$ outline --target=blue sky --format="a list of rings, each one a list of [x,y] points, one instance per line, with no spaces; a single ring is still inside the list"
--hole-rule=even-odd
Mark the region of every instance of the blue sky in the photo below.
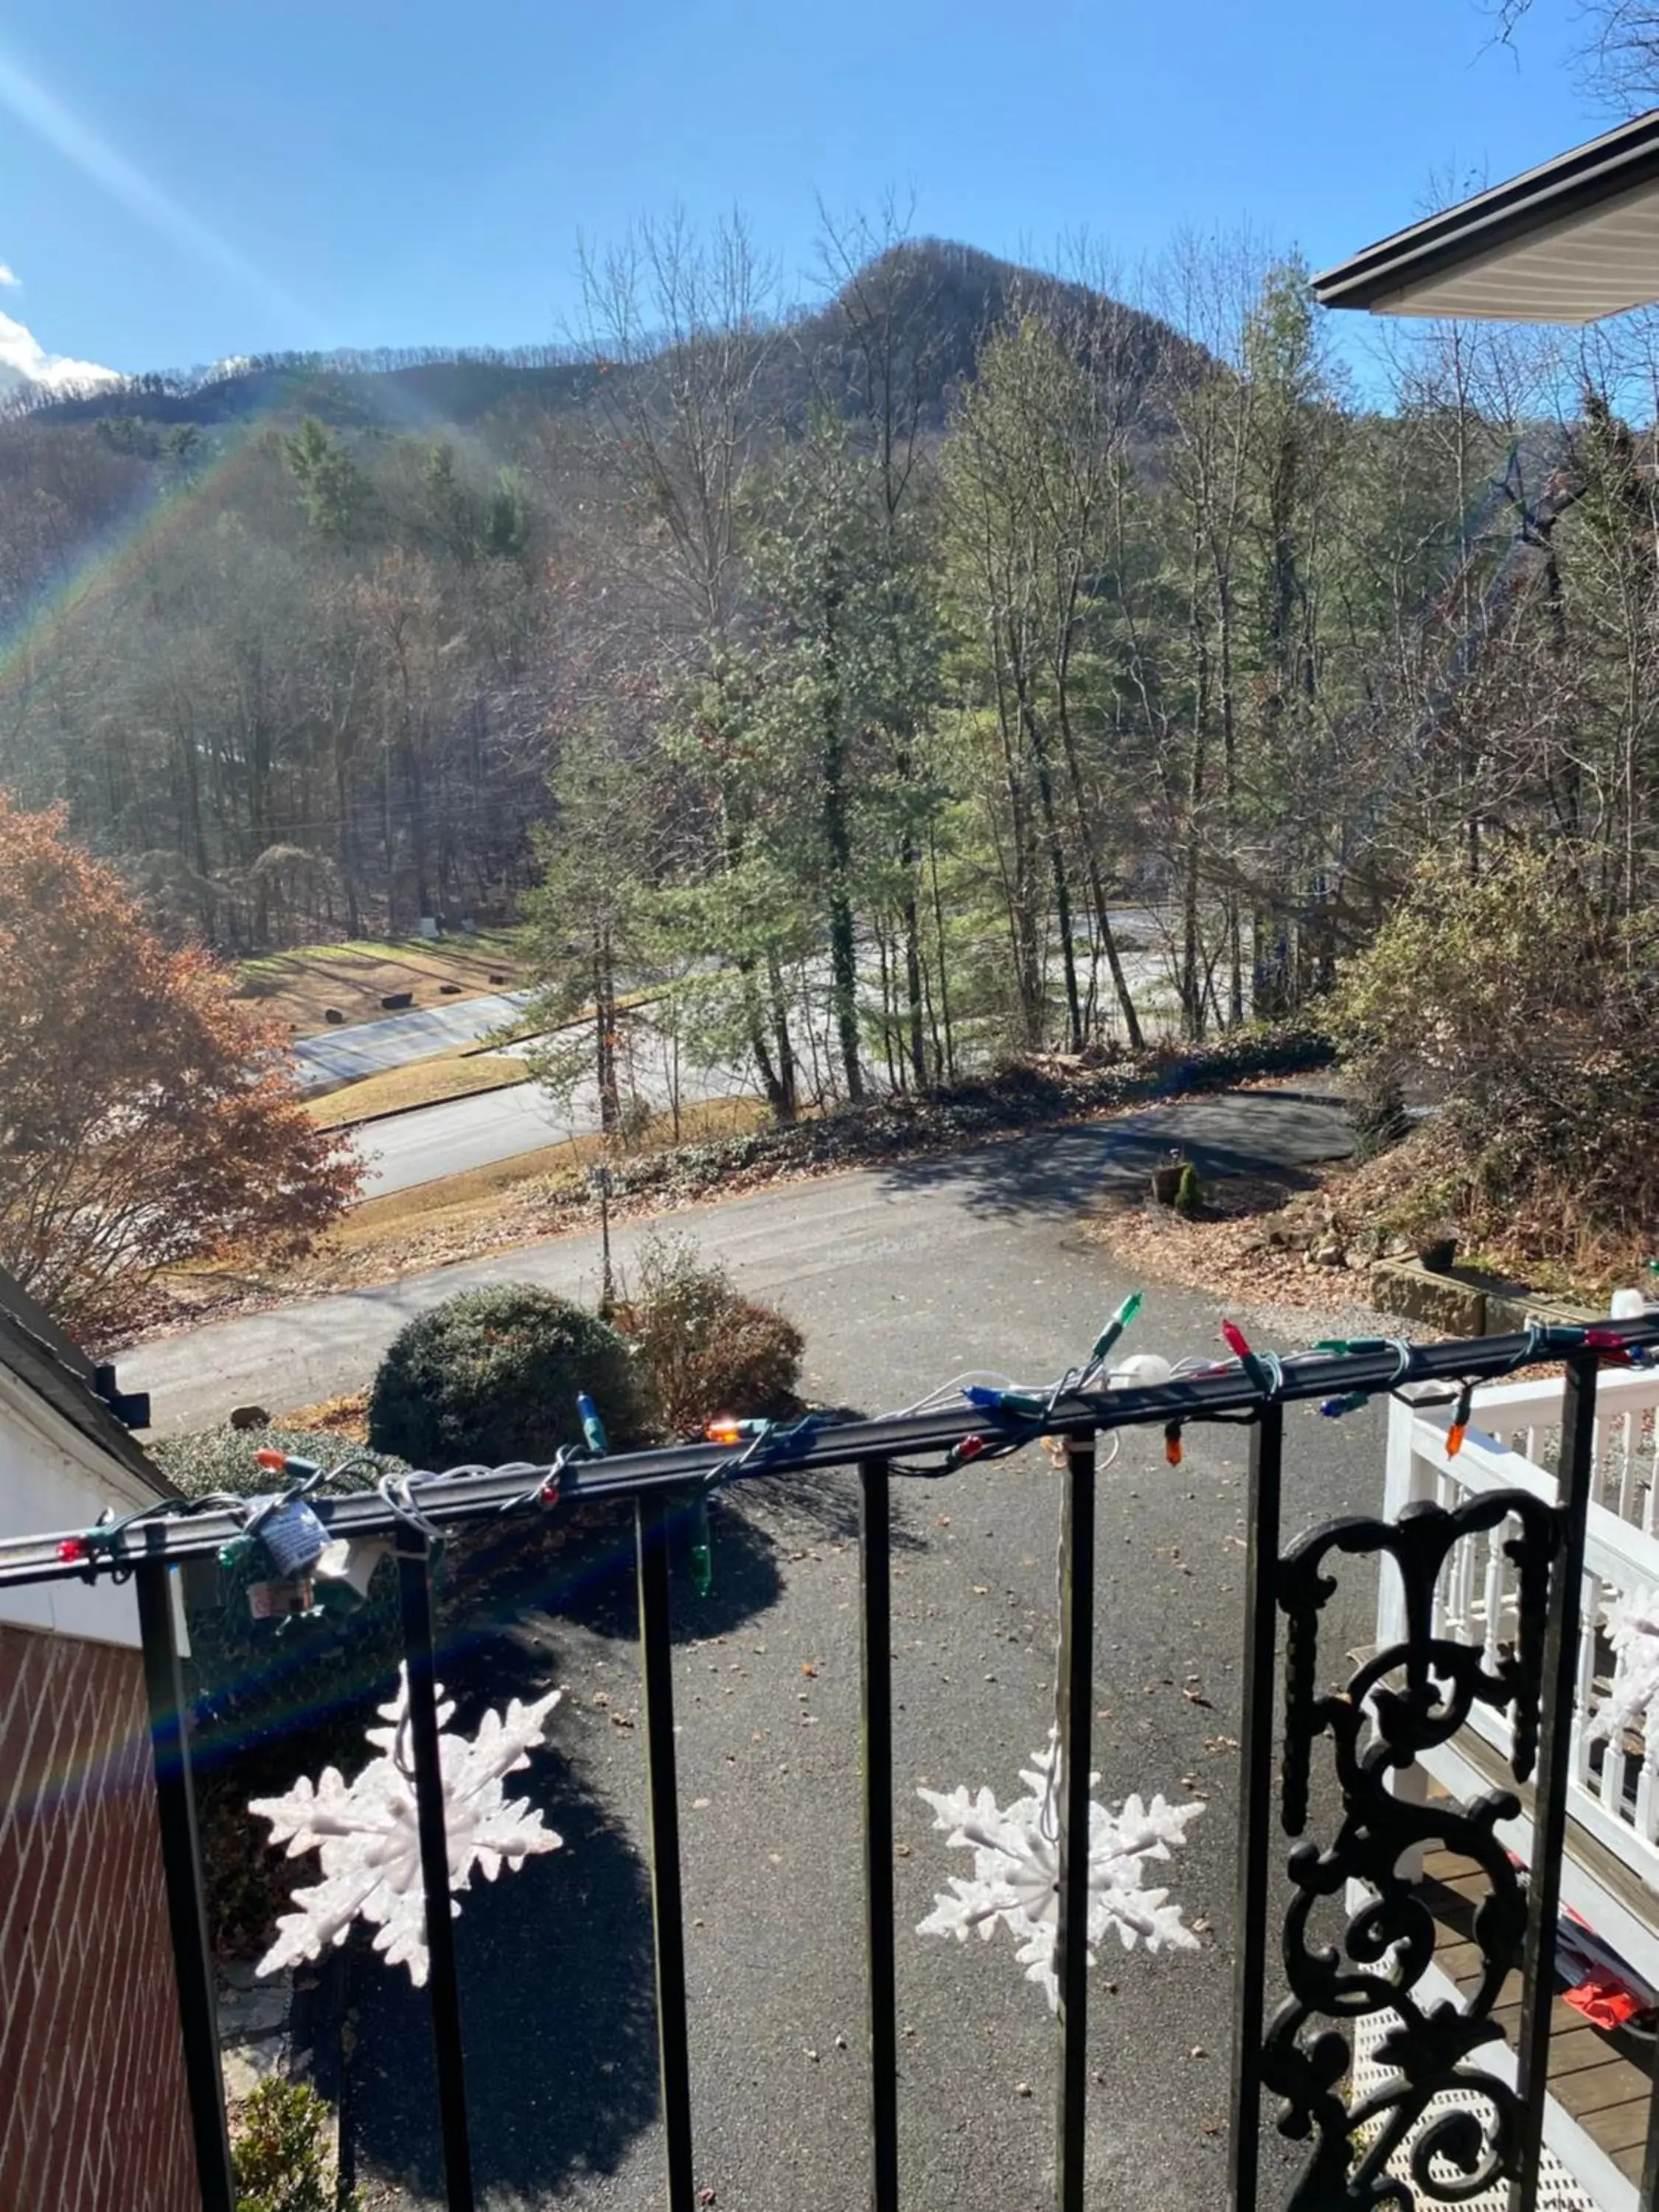
[[[1480,0],[10,0],[0,16],[0,308],[52,352],[137,371],[290,345],[516,343],[561,337],[576,312],[575,246],[678,202],[699,219],[741,205],[798,296],[811,291],[816,195],[839,210],[913,191],[916,228],[1036,260],[1081,226],[1131,265],[1180,228],[1249,224],[1327,264],[1420,213],[1434,176],[1493,182],[1602,127],[1572,82],[1573,0],[1536,0],[1515,55],[1494,48]]]

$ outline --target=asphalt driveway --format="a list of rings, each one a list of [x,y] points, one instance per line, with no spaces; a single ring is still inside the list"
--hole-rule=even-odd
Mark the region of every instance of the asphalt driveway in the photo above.
[[[842,2212],[866,2197],[859,1835],[857,1562],[851,1486],[835,1480],[731,1491],[715,1514],[714,1590],[705,1599],[678,1579],[676,1680],[699,2183],[720,2212]],[[637,2212],[665,2202],[657,2134],[643,1784],[627,1537],[598,1531],[502,1629],[446,1656],[446,1678],[471,1708],[553,1681],[566,1688],[551,1751],[516,1779],[567,1838],[564,1849],[468,1894],[459,1928],[473,2117],[483,2200],[495,2212],[562,2203]],[[903,2196],[915,2212],[1039,2207],[1052,2192],[1054,2029],[1006,1939],[963,1948],[909,1933],[965,1855],[947,1851],[915,1788],[987,1783],[1006,1801],[1053,1711],[1057,1474],[1037,1451],[936,1483],[897,1486],[894,1600]],[[1131,1434],[1101,1478],[1095,1700],[1101,1794],[1200,1794],[1207,1808],[1169,1881],[1203,1942],[1196,1955],[1105,1952],[1091,1987],[1091,2200],[1119,2212],[1209,2212],[1224,2200],[1242,1624],[1243,1431],[1190,1429],[1184,1466],[1165,1467],[1160,1433]],[[1302,1163],[1340,1147],[1340,1121],[1327,1104],[1268,1093],[1206,1100],[894,1170],[790,1187],[678,1218],[749,1286],[781,1299],[805,1329],[812,1394],[879,1411],[972,1366],[1039,1378],[1065,1366],[1129,1285],[1073,1227],[1078,1202],[1181,1139],[1208,1168]],[[402,1317],[465,1280],[508,1274],[592,1290],[592,1242],[574,1237],[491,1263],[152,1345],[123,1364],[170,1425],[206,1419],[241,1395],[289,1404],[358,1379]],[[368,1961],[353,1987],[352,2136],[372,2205],[425,2208],[442,2202],[423,2008],[402,1977]],[[1299,1407],[1288,1417],[1287,1528],[1381,1498],[1382,1415],[1331,1424]],[[1202,1297],[1156,1291],[1134,1327],[1134,1344],[1173,1354],[1215,1349],[1220,1309]],[[1361,1575],[1334,1608],[1332,1651],[1368,1640],[1372,1596]]]
[[[1075,1125],[902,1165],[771,1187],[741,1199],[692,1206],[660,1223],[630,1223],[617,1229],[614,1252],[622,1268],[653,1225],[686,1233],[728,1265],[743,1289],[786,1304],[808,1334],[809,1357],[825,1376],[860,1356],[855,1347],[925,1312],[940,1319],[963,1356],[944,1370],[1008,1364],[999,1351],[1005,1313],[1019,1310],[1029,1276],[1026,1234],[1045,1252],[1081,1208],[1108,1190],[1137,1188],[1168,1147],[1180,1143],[1206,1175],[1309,1164],[1346,1150],[1349,1132],[1339,1104],[1318,1092],[1274,1091],[1191,1097],[1121,1119]],[[158,1431],[203,1426],[250,1399],[275,1408],[311,1402],[362,1384],[402,1323],[463,1287],[501,1279],[532,1281],[591,1301],[599,1286],[598,1236],[574,1234],[369,1289],[331,1295],[139,1345],[120,1360],[124,1385],[152,1392]],[[913,1340],[913,1364],[925,1370],[933,1354]],[[1087,1315],[1076,1320],[1088,1341]]]

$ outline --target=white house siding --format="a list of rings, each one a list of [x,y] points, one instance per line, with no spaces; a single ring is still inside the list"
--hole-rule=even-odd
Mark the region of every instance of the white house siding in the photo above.
[[[82,1530],[93,1525],[107,1507],[118,1516],[155,1501],[155,1494],[0,1364],[0,1538]],[[136,1597],[131,1583],[116,1586],[105,1578],[94,1586],[77,1579],[0,1591],[0,1622],[134,1647],[139,1643]]]

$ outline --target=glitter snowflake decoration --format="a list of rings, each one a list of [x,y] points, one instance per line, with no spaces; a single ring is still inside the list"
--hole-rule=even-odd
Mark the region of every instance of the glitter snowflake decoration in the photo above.
[[[271,1973],[343,1942],[355,1917],[378,1923],[374,1944],[391,1965],[405,1964],[416,1987],[426,1984],[428,1965],[405,1667],[395,1699],[378,1710],[389,1725],[365,1732],[381,1753],[349,1784],[330,1766],[315,1786],[303,1776],[285,1796],[252,1801],[249,1811],[270,1823],[272,1843],[287,1841],[289,1856],[319,1849],[324,1879],[293,1894],[297,1911],[279,1918],[277,1939],[257,1971]],[[550,1716],[563,1693],[556,1690],[530,1705],[512,1699],[505,1714],[489,1711],[471,1741],[447,1733],[439,1735],[451,1889],[467,1888],[474,1863],[492,1881],[504,1863],[516,1869],[526,1856],[556,1850],[562,1842],[526,1800],[507,1800],[501,1778],[528,1765],[528,1753],[544,1742]],[[441,1730],[456,1711],[438,1686],[438,1723]]]
[[[1060,1993],[1055,1962],[1059,1914],[1058,1794],[1060,1784],[1059,1739],[1052,1733],[1048,1747],[1020,1777],[1030,1793],[1000,1808],[989,1790],[917,1793],[935,1809],[935,1829],[947,1832],[949,1844],[974,1850],[974,1878],[954,1877],[916,1932],[966,1938],[974,1930],[988,1942],[1000,1922],[1020,1941],[1015,1957],[1047,1993],[1051,2010],[1058,2010]],[[1197,1941],[1164,1888],[1146,1887],[1144,1877],[1149,1862],[1165,1861],[1185,1843],[1187,1825],[1203,1809],[1201,1804],[1171,1805],[1159,1794],[1146,1805],[1138,1795],[1128,1797],[1115,1815],[1098,1802],[1091,1802],[1087,1944],[1090,1966],[1109,1928],[1115,1927],[1127,1949],[1142,1942],[1149,1950],[1197,1948]]]
[[[1605,1631],[1616,1658],[1614,1671],[1607,1697],[1589,1722],[1585,1733],[1588,1742],[1620,1737],[1627,1729],[1640,1729],[1647,1723],[1650,1707],[1659,1697],[1659,1591],[1648,1589],[1627,1592],[1613,1601],[1605,1611]],[[1659,1759],[1659,1734],[1647,1749],[1650,1761]]]

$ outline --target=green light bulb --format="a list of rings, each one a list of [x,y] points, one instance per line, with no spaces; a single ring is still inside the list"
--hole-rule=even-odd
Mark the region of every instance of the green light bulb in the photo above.
[[[1110,1318],[1092,1347],[1086,1370],[1091,1373],[1104,1360],[1124,1330],[1134,1318],[1143,1302],[1143,1295],[1138,1289],[1128,1295]]]

